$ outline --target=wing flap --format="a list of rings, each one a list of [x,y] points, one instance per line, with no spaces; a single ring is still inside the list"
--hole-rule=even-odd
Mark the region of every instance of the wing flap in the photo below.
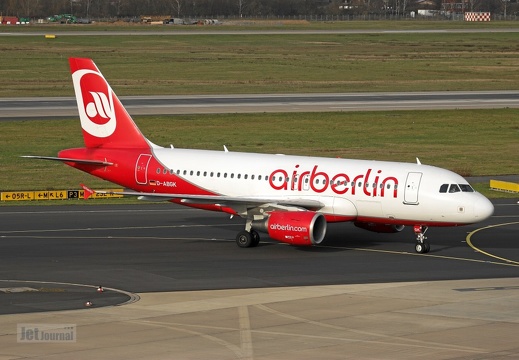
[[[243,205],[247,204],[254,207],[266,204],[274,204],[282,206],[295,206],[311,210],[316,210],[325,207],[323,203],[317,200],[301,198],[278,197],[239,197],[212,195],[199,195],[183,194],[161,193],[150,193],[131,191],[113,192],[115,191],[96,191],[99,193],[124,195],[133,196],[137,196],[146,200],[170,200],[179,199],[182,203],[189,204],[217,204],[223,206]]]

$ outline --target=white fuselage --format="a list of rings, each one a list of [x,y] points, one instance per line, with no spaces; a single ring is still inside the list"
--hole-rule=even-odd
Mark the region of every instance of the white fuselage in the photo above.
[[[217,151],[158,148],[153,149],[154,156],[163,165],[154,172],[172,174],[202,189],[224,196],[293,199],[314,199],[326,205],[318,212],[348,217],[355,216],[362,220],[377,219],[387,219],[388,223],[425,223],[436,226],[473,223],[490,216],[494,207],[484,196],[472,190],[464,178],[448,170],[420,164],[280,155],[275,155]],[[464,185],[462,190],[454,192],[440,192],[441,187],[446,184]],[[169,187],[168,192],[175,192],[175,182],[162,182],[156,186]]]

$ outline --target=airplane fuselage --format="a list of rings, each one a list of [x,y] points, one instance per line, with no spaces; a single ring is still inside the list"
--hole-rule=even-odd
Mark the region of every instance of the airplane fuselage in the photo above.
[[[210,195],[223,195],[237,197],[255,196],[269,198],[304,198],[317,200],[325,205],[319,212],[323,213],[329,222],[340,221],[383,221],[388,224],[442,226],[462,225],[476,222],[488,214],[488,200],[468,186],[469,191],[439,192],[443,184],[469,185],[464,178],[448,170],[422,164],[264,154],[184,149],[161,148],[155,146],[151,149],[90,150],[88,155],[93,159],[103,159],[115,165],[93,170],[93,166],[80,164],[73,166],[105,179],[140,192]],[[71,157],[86,156],[85,149],[70,149],[60,153],[60,157]],[[222,210],[218,206],[213,210]]]

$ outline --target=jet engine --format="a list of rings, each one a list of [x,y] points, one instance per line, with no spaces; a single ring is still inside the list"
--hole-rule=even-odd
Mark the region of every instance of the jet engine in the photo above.
[[[319,244],[323,241],[326,231],[327,224],[324,216],[319,213],[308,211],[273,211],[266,220],[252,222],[252,228],[260,231],[267,232],[271,238],[279,241],[293,245],[308,246]]]
[[[354,225],[358,227],[369,231],[381,233],[394,233],[399,232],[403,230],[405,226],[404,225],[384,224],[368,222],[362,222],[356,221],[358,222],[354,222]]]

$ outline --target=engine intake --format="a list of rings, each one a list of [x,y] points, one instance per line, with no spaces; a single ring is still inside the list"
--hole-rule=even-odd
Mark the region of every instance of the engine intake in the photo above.
[[[251,227],[259,231],[267,232],[271,238],[282,242],[294,245],[307,246],[315,245],[321,243],[325,237],[327,224],[324,215],[315,212],[307,211],[273,211],[266,220],[253,222]]]

